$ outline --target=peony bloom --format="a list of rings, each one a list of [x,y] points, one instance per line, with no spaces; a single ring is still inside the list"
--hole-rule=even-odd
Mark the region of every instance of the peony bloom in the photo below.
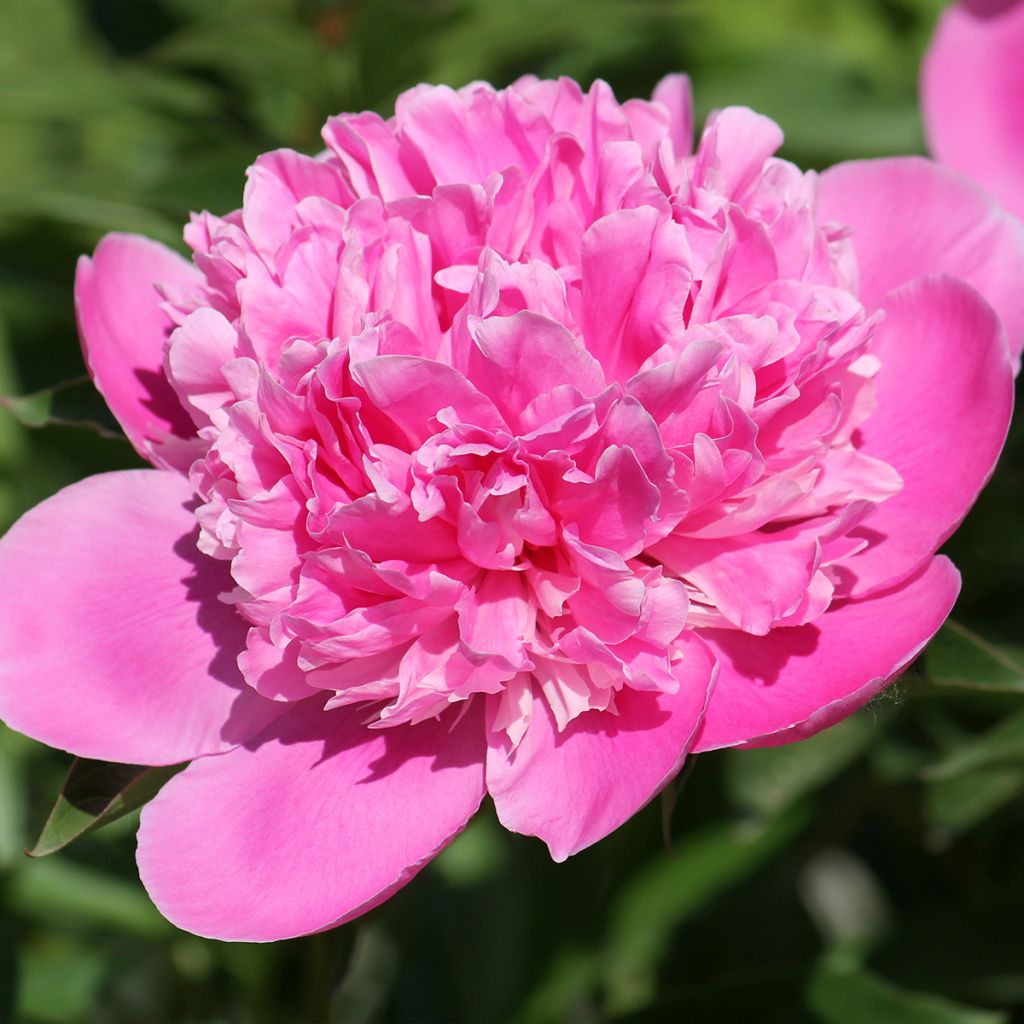
[[[938,160],[982,183],[1010,211],[1024,219],[1024,61],[1024,3],[1014,0],[963,0],[944,11],[924,62],[921,80],[922,108],[929,145]]]
[[[25,515],[0,545],[7,603],[0,618],[1,716],[14,728],[78,755],[156,765],[192,760],[143,811],[138,857],[142,878],[159,909],[186,930],[227,939],[268,940],[326,929],[367,911],[403,885],[462,828],[488,793],[505,827],[542,838],[558,861],[597,841],[646,804],[693,751],[793,741],[828,726],[867,701],[919,652],[949,613],[959,586],[955,568],[934,553],[964,515],[992,470],[1011,416],[1013,358],[1024,345],[1024,247],[1017,227],[968,182],[920,158],[840,165],[819,177],[775,157],[781,129],[747,108],[717,112],[693,150],[688,80],[672,76],[646,101],[617,102],[607,85],[523,78],[509,89],[419,87],[401,96],[391,120],[367,113],[328,120],[321,157],[273,151],[250,168],[242,209],[222,218],[202,213],[185,229],[192,262],[144,238],[111,234],[80,264],[76,287],[82,342],[94,380],[150,469],[98,475],[67,488]]]

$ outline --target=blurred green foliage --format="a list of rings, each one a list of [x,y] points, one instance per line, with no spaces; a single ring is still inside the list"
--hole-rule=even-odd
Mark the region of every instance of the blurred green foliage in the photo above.
[[[539,842],[505,834],[488,810],[413,884],[368,917],[329,934],[268,946],[217,944],[178,932],[152,909],[134,873],[132,812],[47,861],[23,857],[46,819],[71,759],[0,730],[0,1017],[33,1024],[280,1021],[751,1022],[854,1024],[999,1024],[1024,1011],[1024,650],[1019,646],[1024,557],[1024,430],[1018,421],[1000,471],[949,549],[966,576],[957,624],[948,626],[911,673],[873,706],[826,734],[797,746],[701,756],[682,783],[607,840],[560,866],[551,863]],[[70,298],[75,259],[109,229],[142,231],[176,245],[189,209],[237,207],[246,166],[260,152],[283,144],[314,152],[320,122],[340,109],[388,109],[398,91],[420,81],[505,83],[520,73],[608,78],[621,97],[646,94],[662,74],[683,68],[692,74],[700,117],[715,106],[745,102],[778,119],[787,132],[785,155],[814,168],[843,159],[922,150],[916,99],[917,65],[942,0],[363,0],[3,0],[0,4],[0,395],[25,397],[0,403],[0,526],[62,485],[88,474],[137,463],[83,387]]]

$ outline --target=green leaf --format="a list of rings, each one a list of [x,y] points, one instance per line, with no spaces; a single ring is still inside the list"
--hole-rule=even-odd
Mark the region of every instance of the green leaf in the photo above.
[[[152,905],[137,882],[123,881],[109,874],[79,865],[64,857],[45,860],[25,861],[10,877],[7,889],[7,904],[10,909],[30,920],[65,926],[69,921],[150,938],[164,938],[173,933],[173,928]]]
[[[1024,693],[1024,659],[1016,652],[990,642],[955,621],[949,620],[930,643],[924,658],[925,668],[930,681],[936,685],[994,692]]]
[[[683,843],[674,855],[666,853],[649,863],[623,887],[612,909],[605,968],[609,1011],[623,1013],[645,1007],[655,995],[657,966],[675,930],[723,891],[729,889],[787,845],[808,820],[808,809],[796,807],[760,827],[744,828],[731,823],[712,825]]]
[[[1007,1014],[962,1005],[940,996],[908,991],[870,973],[850,967],[830,957],[812,979],[807,992],[808,1004],[823,1024],[964,1024],[1002,1024],[1008,1020]]]
[[[450,885],[456,888],[469,888],[479,885],[492,878],[500,872],[508,858],[508,849],[501,829],[492,817],[479,814],[467,827],[433,862],[433,870],[438,871]]]
[[[1024,792],[1024,766],[1016,767],[1003,766],[983,769],[954,777],[941,779],[928,785],[924,797],[924,812],[930,830],[929,841],[933,848],[942,849],[960,834],[969,829]]]
[[[772,815],[789,806],[802,796],[827,782],[845,768],[884,730],[889,707],[873,707],[850,717],[826,731],[803,741],[780,746],[726,752],[726,789],[733,802],[741,809],[764,815]]]
[[[89,378],[83,376],[34,393],[27,396],[0,396],[0,406],[6,409],[23,425],[34,428],[55,425],[87,428],[107,438],[124,440],[124,436],[117,423]]]
[[[22,768],[9,741],[11,733],[0,727],[0,871],[6,870],[22,859],[25,818],[25,808],[24,789],[21,778]]]
[[[72,764],[60,794],[34,846],[28,853],[33,857],[45,856],[60,850],[79,837],[119,818],[151,799],[168,779],[179,771],[184,765],[152,767],[118,764],[77,758]]]
[[[989,731],[964,741],[938,762],[924,769],[923,776],[929,780],[950,779],[990,767],[1003,765],[1024,766],[1024,709],[1007,716]]]
[[[81,946],[49,942],[26,948],[21,957],[17,1003],[18,1019],[47,1022],[51,1024],[73,1024],[88,1019],[106,974],[112,967],[102,953]]]

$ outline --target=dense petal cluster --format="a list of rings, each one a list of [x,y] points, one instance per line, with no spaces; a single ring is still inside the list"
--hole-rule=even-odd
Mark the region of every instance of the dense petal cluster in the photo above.
[[[1024,269],[1020,229],[966,182],[916,158],[840,166],[819,177],[774,156],[783,138],[774,122],[742,107],[714,113],[694,147],[688,81],[672,75],[645,101],[618,102],[607,85],[523,78],[508,89],[419,87],[399,97],[393,119],[363,113],[330,119],[318,158],[277,150],[251,167],[241,211],[195,216],[186,231],[192,262],[135,236],[108,236],[78,270],[78,316],[89,369],[137,449],[158,468],[88,479],[29,512],[0,545],[2,570],[24,584],[0,630],[5,676],[0,712],[14,727],[81,754],[152,764],[197,758],[145,811],[138,855],[143,877],[161,910],[188,929],[227,938],[276,938],[342,922],[386,898],[463,826],[487,791],[508,828],[542,837],[559,860],[603,837],[652,797],[692,751],[800,739],[860,706],[914,656],[950,611],[959,578],[934,552],[967,511],[996,461],[1011,413],[1013,360],[1024,343],[1024,315],[1013,278]]]

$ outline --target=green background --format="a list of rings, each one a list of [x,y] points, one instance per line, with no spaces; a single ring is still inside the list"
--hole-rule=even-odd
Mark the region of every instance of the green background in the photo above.
[[[596,847],[556,866],[538,841],[503,833],[489,809],[408,888],[362,920],[325,935],[268,946],[218,944],[177,932],[152,909],[134,871],[134,814],[45,860],[26,858],[71,760],[0,728],[0,1016],[28,1022],[546,1021],[823,1022],[833,1024],[996,1024],[1024,1007],[1024,677],[1020,598],[1024,590],[1024,439],[1018,422],[999,472],[949,549],[965,575],[957,616],[911,673],[865,711],[816,739],[790,748],[702,755],[674,789]],[[665,72],[690,72],[700,118],[717,105],[746,103],[776,118],[788,134],[784,154],[810,168],[845,159],[924,150],[916,98],[917,68],[940,5],[932,0],[517,0],[375,0],[0,0],[0,394],[27,395],[83,374],[73,323],[72,282],[75,259],[109,229],[143,231],[176,246],[189,209],[229,210],[239,205],[245,167],[261,152],[281,144],[315,152],[320,122],[339,110],[389,110],[398,91],[420,81],[506,83],[523,72],[608,79],[622,98],[646,94]],[[0,407],[0,520],[5,524],[58,487],[93,472],[137,464],[86,387]]]

